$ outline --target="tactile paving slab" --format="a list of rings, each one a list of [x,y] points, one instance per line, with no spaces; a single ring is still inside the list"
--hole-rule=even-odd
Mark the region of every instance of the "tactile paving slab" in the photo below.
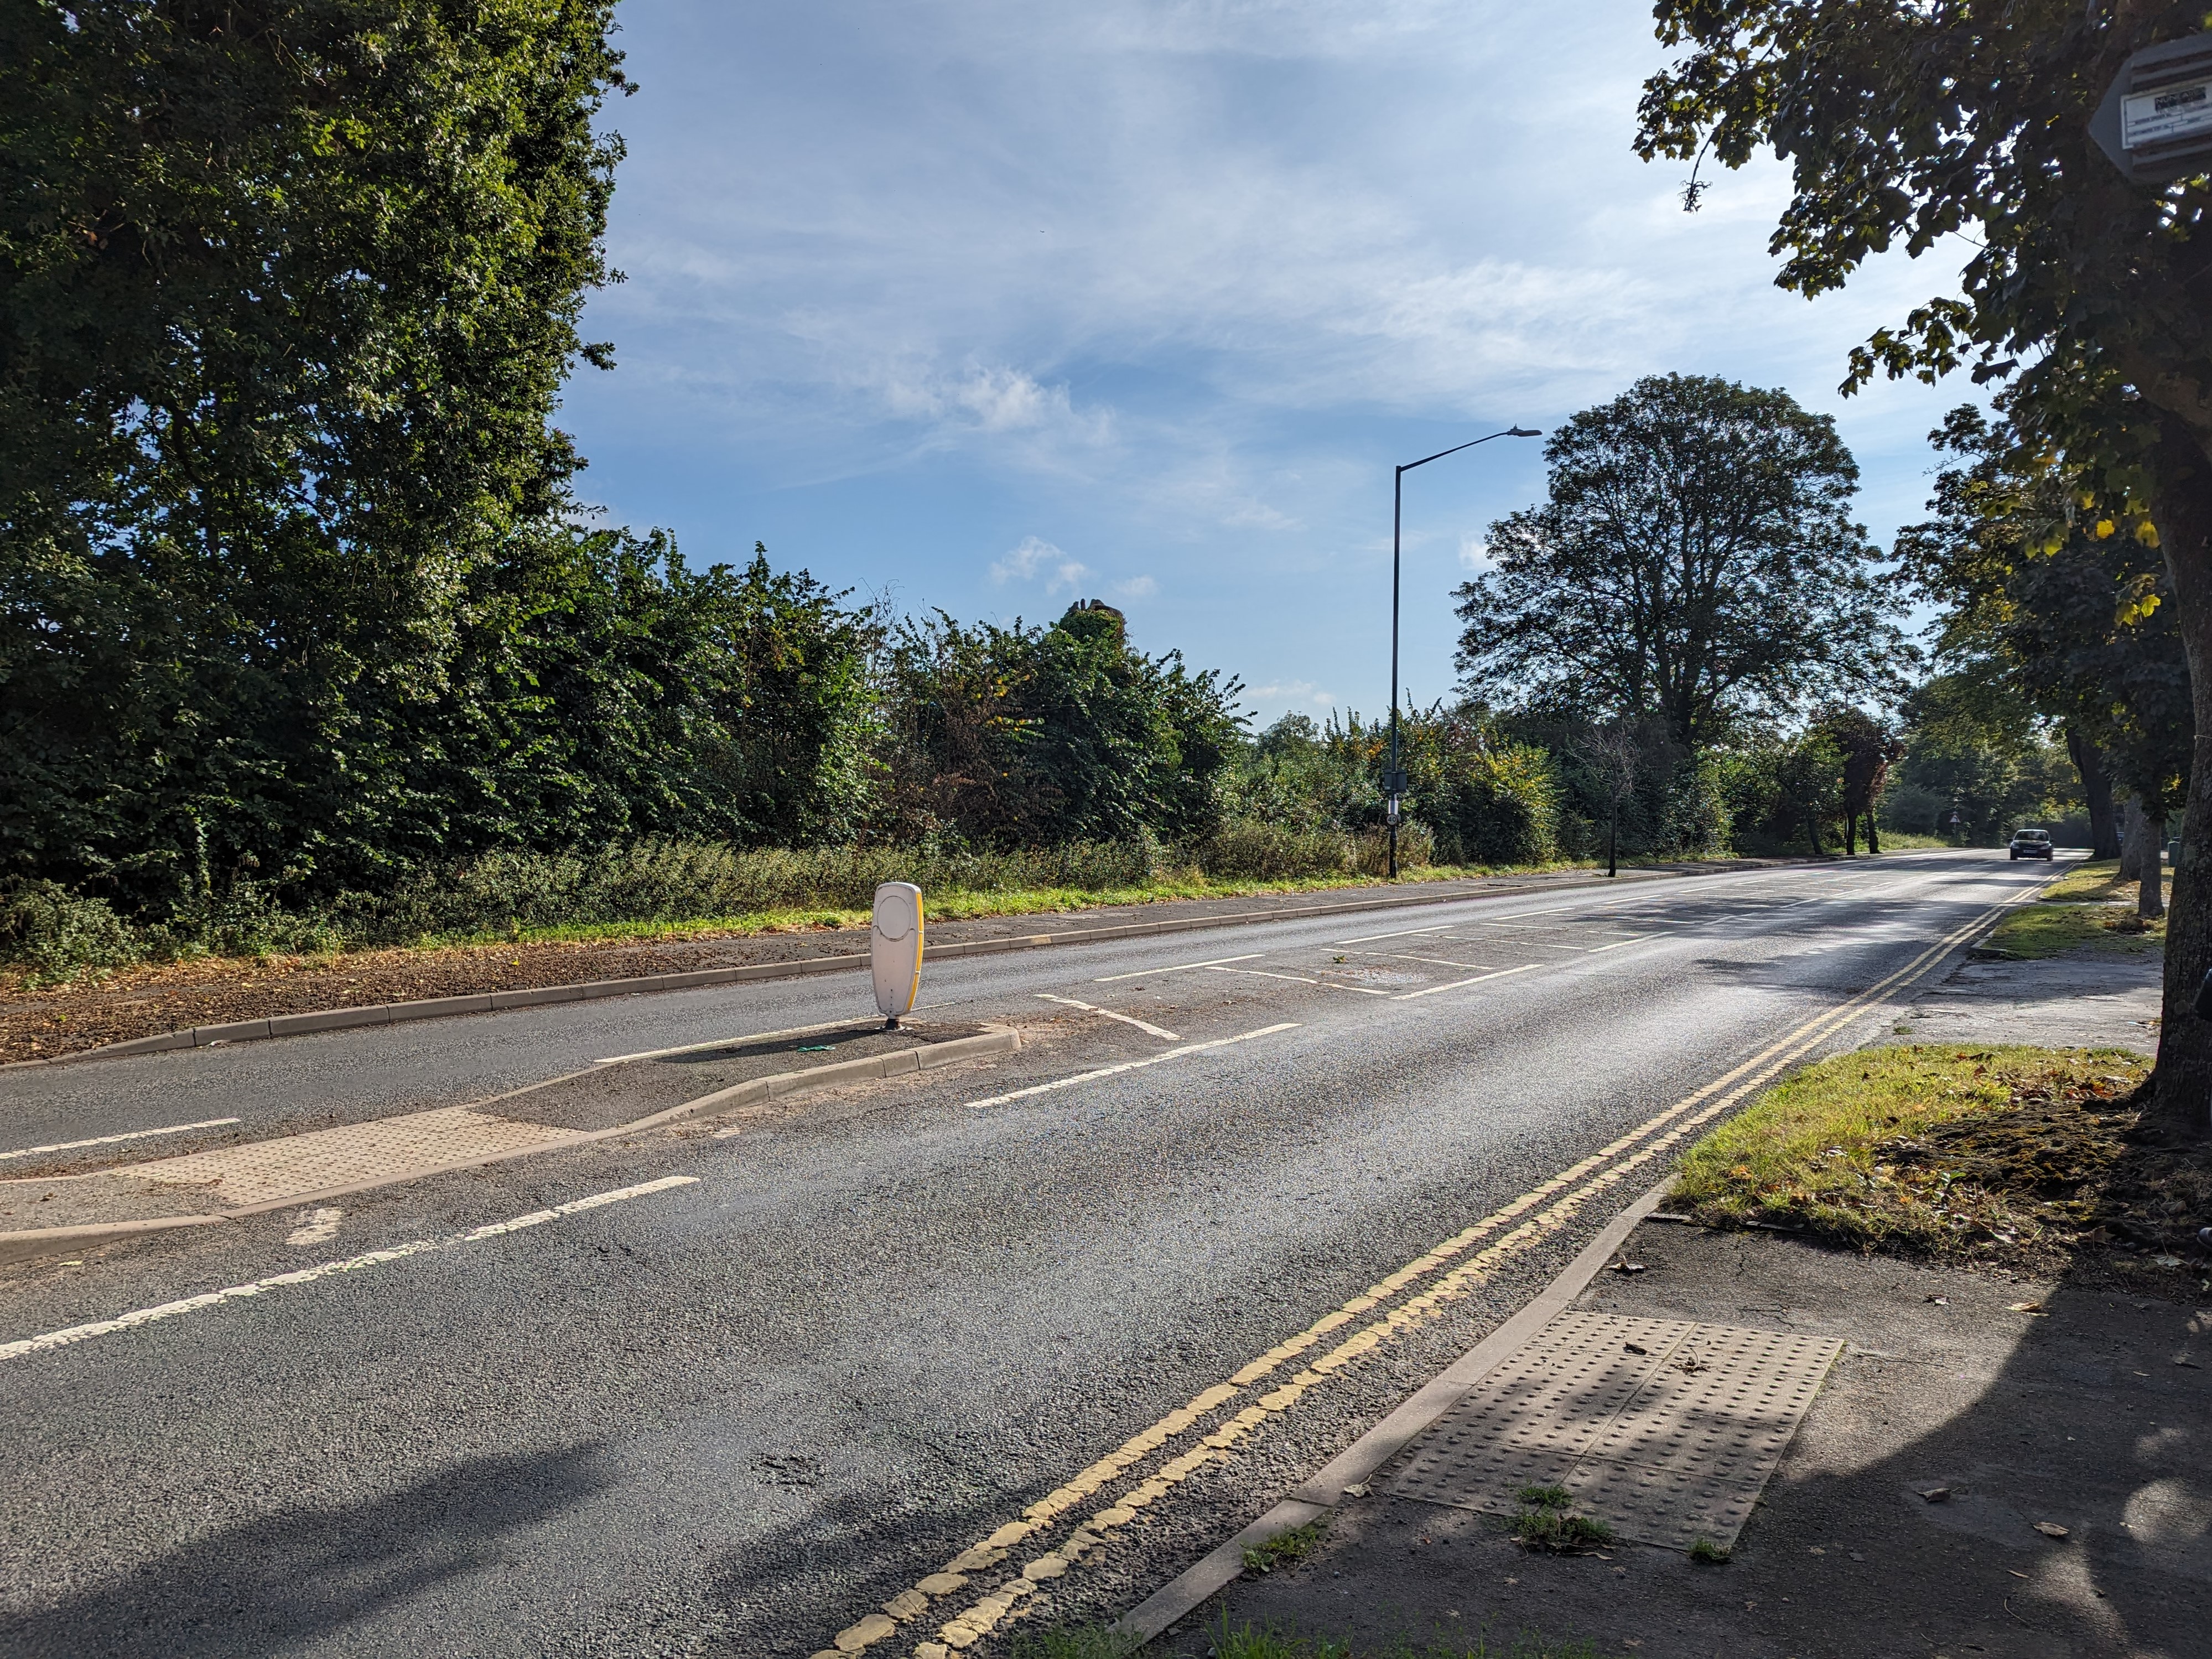
[[[1561,1485],[1575,1495],[1578,1510],[1607,1522],[1623,1537],[1685,1549],[1700,1537],[1730,1547],[1843,1344],[1829,1338],[1577,1311],[1561,1316],[1437,1421],[1413,1450],[1392,1491],[1402,1497],[1491,1513],[1516,1513],[1522,1487]]]
[[[131,1165],[127,1175],[161,1185],[199,1187],[221,1205],[245,1205],[330,1188],[405,1171],[575,1139],[579,1132],[500,1118],[464,1108],[444,1108]]]

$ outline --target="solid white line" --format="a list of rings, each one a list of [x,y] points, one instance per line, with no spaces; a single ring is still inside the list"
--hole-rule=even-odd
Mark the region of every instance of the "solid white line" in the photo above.
[[[1431,927],[1383,933],[1335,941],[1335,943],[1346,945],[1443,931],[1454,924],[1438,924]]]
[[[0,1152],[0,1160],[123,1142],[206,1128],[235,1124],[241,1120],[233,1116],[164,1127],[105,1136]]]
[[[1472,978],[1401,994],[1393,1000],[1413,1000],[1481,982],[1489,979],[1529,971],[1537,968],[1559,965],[1548,963],[1531,963],[1515,968],[1480,975]]]
[[[1102,983],[1216,966],[1224,963],[1257,959],[1267,954],[1262,951],[1227,957],[1115,975],[1096,979],[1091,982]]]
[[[1104,1067],[967,1103],[970,1109],[982,1109],[1153,1066],[1188,1054],[1213,1049],[1298,1028],[1297,1022],[1276,1024],[1225,1038],[1190,1044],[1146,1058]]]
[[[589,1196],[443,1238],[416,1241],[137,1310],[118,1316],[0,1345],[0,1360],[56,1349],[191,1311],[258,1295],[274,1289],[378,1266],[424,1253],[479,1242],[614,1203],[696,1182],[696,1176],[675,1176]]]
[[[1225,967],[1214,967],[1212,970],[1225,973],[1268,977],[1312,985],[1321,985],[1323,981],[1308,977],[1264,970],[1257,970]]]
[[[1128,1024],[1161,1039],[1172,1042],[1181,1042],[1179,1035],[1131,1016],[1110,1010],[1097,1007],[1074,999],[1049,994],[1036,994],[1042,1000],[1048,1000]]]

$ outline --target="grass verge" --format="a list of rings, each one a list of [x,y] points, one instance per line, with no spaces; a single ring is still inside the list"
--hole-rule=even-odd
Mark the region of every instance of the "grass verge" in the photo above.
[[[1674,1194],[1680,1206],[1712,1225],[1764,1224],[1798,1229],[1850,1246],[1955,1260],[2001,1260],[2036,1269],[2060,1266],[2075,1245],[2115,1243],[2149,1250],[2177,1267],[2195,1250],[2194,1230],[2212,1197],[2212,1148],[2168,1146],[2139,1138],[2136,1092],[2148,1072],[2145,1060],[2124,1051],[2007,1048],[1966,1050],[1917,1046],[1874,1048],[1837,1057],[1802,1070],[1698,1143],[1684,1158]]]
[[[1988,945],[2019,957],[2045,957],[2086,946],[2102,951],[2141,952],[2162,947],[2166,927],[2163,919],[2146,924],[2138,920],[2135,907],[2140,884],[2119,879],[2118,860],[2104,860],[2077,864],[2042,891],[2037,902],[2014,909],[1991,935]],[[2170,899],[2172,877],[2169,871],[2164,876]]]

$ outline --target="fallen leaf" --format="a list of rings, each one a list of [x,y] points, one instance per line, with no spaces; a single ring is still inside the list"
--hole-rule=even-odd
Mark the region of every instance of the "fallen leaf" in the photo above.
[[[1354,1485],[1348,1485],[1343,1490],[1345,1496],[1351,1498],[1363,1498],[1369,1494],[1370,1486],[1366,1482]]]
[[[2185,1354],[2175,1358],[2172,1363],[2176,1365],[2193,1369],[2202,1369],[2197,1362]]]
[[[2014,1570],[2007,1570],[2012,1576],[2025,1580],[2030,1577],[2028,1574]]]
[[[2056,1523],[2040,1521],[2033,1523],[2034,1529],[2045,1536],[2057,1540],[2063,1540],[2069,1535],[2069,1529]]]
[[[1607,1270],[1626,1275],[1638,1274],[1646,1270],[1644,1264],[1629,1261],[1623,1256],[1608,1264]]]
[[[1647,1355],[1649,1351],[1643,1346],[1632,1342],[1624,1344],[1625,1351],[1630,1353],[1639,1355]]]
[[[1949,1299],[1947,1296],[1934,1294],[1929,1294],[1924,1298],[1927,1302],[1934,1304],[1948,1306]]]
[[[2043,1316],[2046,1315],[2045,1306],[2039,1302],[2022,1302],[2008,1304],[2008,1310],[2033,1316]]]
[[[1944,1486],[1922,1490],[1919,1494],[1929,1503],[1940,1503],[1948,1501],[1951,1495],[1951,1489]]]

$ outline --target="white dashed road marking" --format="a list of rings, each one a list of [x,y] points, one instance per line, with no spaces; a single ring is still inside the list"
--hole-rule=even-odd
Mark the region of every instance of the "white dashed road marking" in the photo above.
[[[967,1103],[971,1109],[998,1105],[1153,1066],[1188,1054],[1215,1049],[1297,1028],[1297,1022],[1274,1024],[1229,1037],[1191,1044],[1140,1060],[1120,1063]]]
[[[130,1312],[112,1319],[82,1324],[0,1345],[0,1360],[54,1350],[168,1318],[333,1275],[371,1268],[417,1255],[459,1247],[506,1235],[614,1203],[697,1182],[697,1176],[676,1176],[589,1196],[446,1237],[416,1241]]]
[[[1107,976],[1093,980],[1093,983],[1105,983],[1218,966],[1221,964],[1258,959],[1267,953],[1257,952],[1194,963],[1146,969]]]
[[[1115,1011],[1101,1008],[1074,999],[1049,994],[1037,994],[1041,1000],[1050,1000],[1133,1026],[1161,1039],[1172,1042],[1181,1042],[1179,1035],[1139,1019]]]
[[[235,1124],[241,1120],[234,1116],[168,1127],[115,1134],[0,1152],[1,1160],[118,1143]]]

